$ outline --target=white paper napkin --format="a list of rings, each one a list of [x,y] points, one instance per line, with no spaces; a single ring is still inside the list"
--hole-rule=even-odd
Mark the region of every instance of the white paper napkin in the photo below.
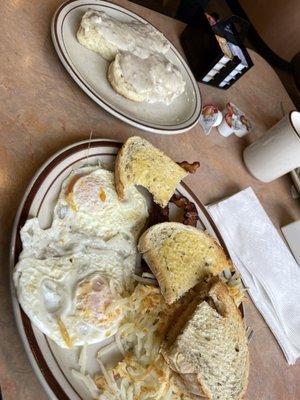
[[[300,355],[300,269],[284,242],[261,205],[252,188],[248,188],[227,199],[207,207],[221,233],[234,263],[239,271],[253,301],[272,331],[283,351],[289,365],[294,364]]]

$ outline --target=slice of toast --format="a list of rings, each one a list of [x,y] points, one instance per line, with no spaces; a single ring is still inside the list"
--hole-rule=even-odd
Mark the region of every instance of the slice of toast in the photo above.
[[[167,205],[176,188],[179,183],[188,173],[160,150],[155,147],[145,139],[138,137],[130,137],[124,144],[118,154],[115,165],[115,172],[116,188],[119,198],[124,199],[126,188],[132,185],[140,185],[146,188],[153,196],[154,201],[162,207]]]
[[[200,297],[192,301],[181,317],[176,320],[170,328],[169,333],[161,349],[162,354],[169,365],[176,373],[180,374],[182,381],[186,383],[194,395],[203,396],[212,400],[241,400],[245,392],[248,383],[249,363],[247,336],[240,313],[229,293],[225,284],[219,281],[212,285],[205,300]]]
[[[150,228],[141,236],[138,246],[140,252],[157,279],[163,295],[167,303],[171,304],[177,300],[185,293],[206,277],[210,275],[217,275],[225,268],[231,269],[232,265],[221,246],[209,235],[193,227],[174,222],[166,222],[155,225]]]

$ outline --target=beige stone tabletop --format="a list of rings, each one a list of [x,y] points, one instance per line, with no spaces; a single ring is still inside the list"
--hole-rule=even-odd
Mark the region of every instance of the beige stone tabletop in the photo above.
[[[196,175],[187,178],[187,182],[205,204],[234,193],[251,185],[277,228],[292,221],[300,218],[300,201],[291,198],[291,180],[288,175],[268,184],[260,183],[248,173],[242,161],[242,150],[249,143],[261,135],[281,118],[283,113],[292,110],[294,106],[274,71],[264,60],[254,52],[250,52],[255,66],[227,92],[200,84],[201,92],[204,104],[213,102],[222,108],[230,99],[248,114],[255,127],[253,133],[242,139],[235,137],[223,138],[215,130],[206,138],[199,125],[183,135],[165,136],[143,132],[120,121],[101,109],[75,84],[60,62],[53,48],[50,35],[50,22],[55,9],[61,4],[61,0],[12,0],[0,2],[1,27],[0,58],[0,90],[1,98],[0,121],[0,225],[1,229],[0,322],[0,382],[4,400],[45,400],[46,395],[35,377],[24,351],[13,319],[9,288],[8,254],[11,229],[16,210],[26,187],[37,168],[55,152],[68,144],[88,138],[92,128],[95,138],[113,138],[122,141],[132,135],[142,135],[164,150],[176,160],[201,161],[201,168]],[[249,384],[246,400],[300,400],[300,362],[289,368],[276,341],[256,309],[250,301],[245,305],[247,322],[256,332],[250,345],[251,365]],[[178,37],[185,25],[125,0],[116,2],[145,17],[158,28],[180,49]]]

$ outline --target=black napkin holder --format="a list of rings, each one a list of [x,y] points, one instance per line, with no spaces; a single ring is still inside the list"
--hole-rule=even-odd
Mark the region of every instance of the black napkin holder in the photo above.
[[[248,22],[237,16],[231,16],[230,18],[219,21],[211,26],[203,10],[199,10],[191,20],[183,32],[180,38],[182,46],[192,71],[197,81],[222,89],[228,89],[252,67],[253,63],[243,43],[249,26]],[[228,57],[223,51],[216,36],[226,39],[232,57]]]

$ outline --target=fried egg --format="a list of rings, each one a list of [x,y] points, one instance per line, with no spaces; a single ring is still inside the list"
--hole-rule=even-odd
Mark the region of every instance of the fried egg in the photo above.
[[[51,227],[47,229],[42,229],[37,218],[33,218],[26,221],[20,232],[23,249],[18,259],[23,259],[28,257],[41,259],[71,255],[75,253],[82,253],[89,254],[97,252],[100,250],[113,250],[120,256],[124,258],[130,257],[135,257],[136,253],[136,242],[133,236],[128,232],[121,232],[109,238],[104,239],[100,237],[87,235],[77,232],[73,232],[70,228],[62,224]]]
[[[19,301],[23,309],[33,323],[45,334],[63,348],[95,343],[109,337],[115,333],[124,313],[123,308],[126,304],[129,288],[131,284],[130,269],[124,263],[125,259],[112,250],[100,250],[96,253],[90,254],[78,253],[74,255],[54,258],[38,259],[27,257],[20,260],[16,265],[13,277]]]
[[[113,173],[98,166],[78,168],[64,181],[54,211],[52,226],[47,229],[42,229],[37,218],[28,219],[20,232],[23,248],[13,276],[19,302],[32,323],[60,346],[64,348],[101,342],[115,333],[123,316],[127,297],[134,289],[133,274],[137,260],[136,238],[143,226],[148,215],[147,204],[143,195],[134,186],[130,191],[127,201],[119,201],[115,189]]]
[[[128,200],[122,201],[119,200],[116,192],[113,172],[97,167],[83,167],[75,171],[64,181],[58,201],[54,211],[54,215],[53,226],[62,225],[69,228],[74,232],[79,232],[87,235],[98,236],[105,238],[109,238],[114,236],[120,232],[129,232],[137,237],[145,223],[148,213],[146,200],[136,187],[130,187],[127,197]]]

